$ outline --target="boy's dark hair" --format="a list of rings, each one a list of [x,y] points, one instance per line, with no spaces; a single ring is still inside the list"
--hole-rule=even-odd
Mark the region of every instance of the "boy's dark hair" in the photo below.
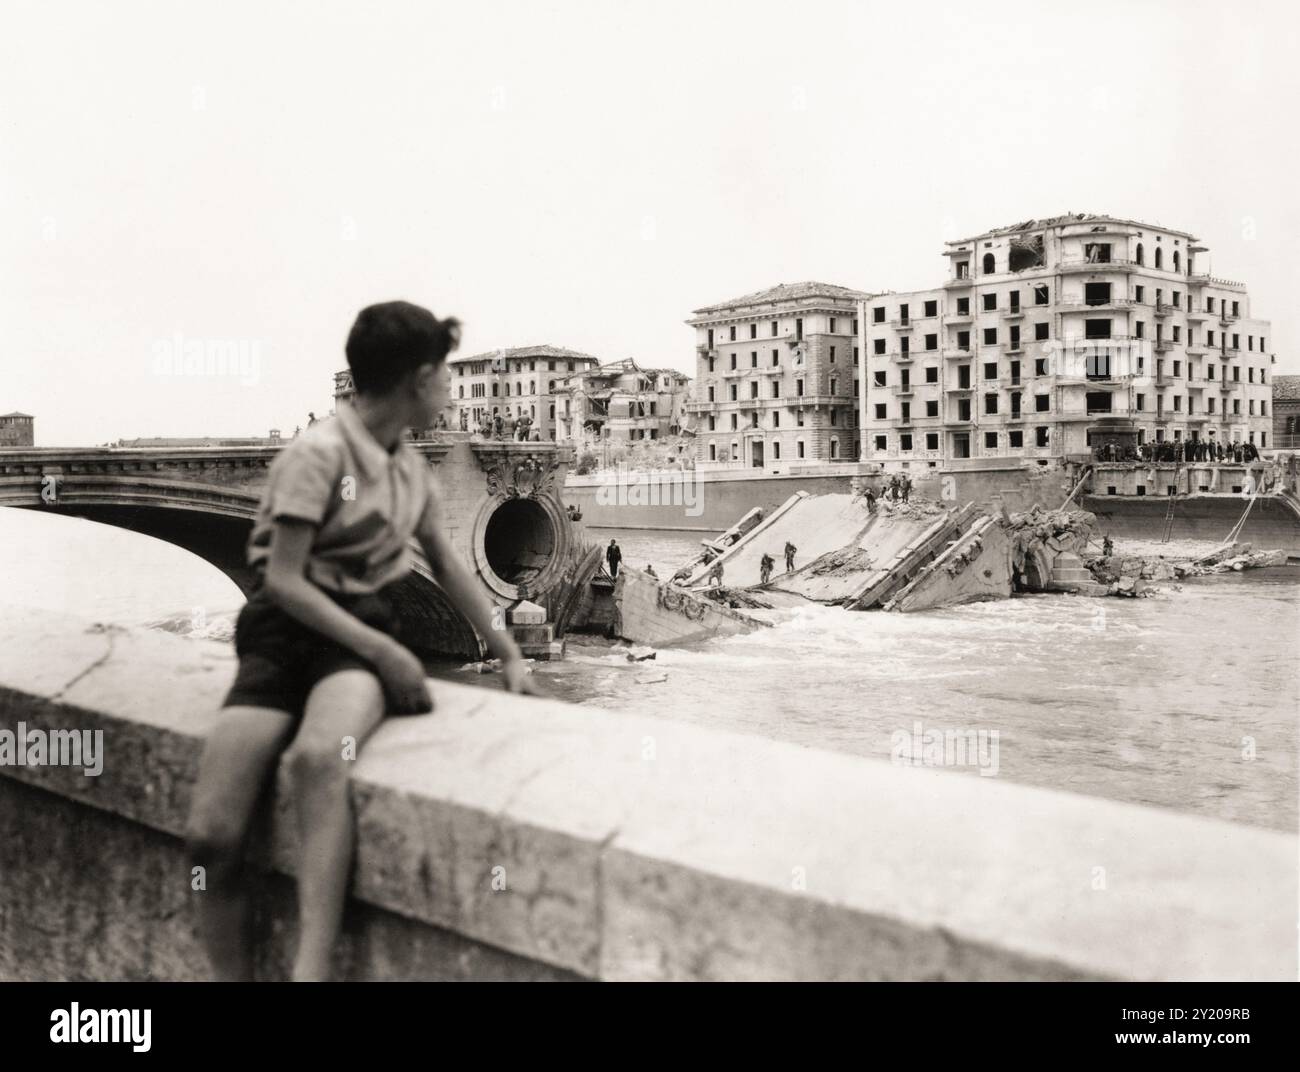
[[[405,301],[393,301],[368,306],[358,314],[346,343],[346,355],[357,393],[384,393],[397,385],[405,375],[427,363],[438,365],[459,345],[460,323],[454,318],[438,319],[429,310]]]

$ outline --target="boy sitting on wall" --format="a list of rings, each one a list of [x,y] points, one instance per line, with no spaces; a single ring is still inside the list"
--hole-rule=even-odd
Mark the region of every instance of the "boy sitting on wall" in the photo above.
[[[459,323],[405,302],[389,302],[361,310],[345,346],[356,390],[354,404],[341,406],[336,417],[317,422],[282,451],[272,466],[249,543],[249,561],[260,581],[237,621],[238,674],[204,750],[187,833],[193,861],[205,869],[207,887],[200,904],[200,932],[218,979],[243,981],[253,977],[247,897],[240,880],[244,840],[260,793],[285,747],[303,853],[298,870],[300,929],[292,976],[298,980],[326,980],[341,921],[355,843],[348,781],[354,752],[386,715],[427,712],[432,706],[421,663],[403,643],[391,590],[411,569],[410,536],[417,537],[439,585],[502,662],[502,672],[511,691],[531,692],[520,651],[507,630],[494,628],[491,606],[448,544],[430,471],[422,458],[403,441],[407,428],[428,428],[450,399],[447,357],[459,342]]]

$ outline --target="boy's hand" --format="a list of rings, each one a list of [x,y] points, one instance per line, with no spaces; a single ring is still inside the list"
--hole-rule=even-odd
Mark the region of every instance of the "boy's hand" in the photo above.
[[[512,692],[531,695],[540,695],[539,691],[532,680],[528,669],[522,658],[511,658],[503,661],[501,671],[508,690]]]
[[[373,661],[395,710],[405,714],[425,713],[432,710],[433,704],[425,682],[425,672],[420,662],[407,648],[395,641],[390,641],[380,648]]]

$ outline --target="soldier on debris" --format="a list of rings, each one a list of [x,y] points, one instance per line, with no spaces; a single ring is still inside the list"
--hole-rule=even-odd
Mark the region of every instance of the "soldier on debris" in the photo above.
[[[906,504],[909,500],[910,491],[912,487],[912,482],[909,476],[903,475],[900,485],[902,497],[902,501]]]
[[[768,584],[773,570],[775,566],[775,561],[770,554],[764,553],[761,559],[760,566],[760,583],[764,585]]]
[[[794,559],[797,549],[792,542],[787,541],[784,548],[784,552],[786,572],[793,572],[794,568]]]
[[[622,553],[615,540],[611,539],[606,551],[606,559],[611,577],[616,578],[618,573],[620,562],[621,564]]]

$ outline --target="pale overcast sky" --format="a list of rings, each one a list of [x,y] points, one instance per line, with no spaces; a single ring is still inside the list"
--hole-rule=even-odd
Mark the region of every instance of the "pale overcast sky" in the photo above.
[[[1192,231],[1210,247],[1212,273],[1248,283],[1255,315],[1272,319],[1278,372],[1297,372],[1300,214],[1295,144],[1300,20],[1290,3],[1098,2],[1062,4],[908,3],[399,3],[4,3],[0,43],[0,409],[35,413],[38,445],[88,444],[146,435],[261,434],[327,411],[347,329],[361,305],[400,296],[465,320],[464,352],[541,342],[695,372],[690,310],[775,283],[814,279],[872,290],[933,287],[945,276],[942,241],[1035,216],[1102,211]],[[261,362],[250,377],[162,376],[159,357],[177,339],[256,342]]]

